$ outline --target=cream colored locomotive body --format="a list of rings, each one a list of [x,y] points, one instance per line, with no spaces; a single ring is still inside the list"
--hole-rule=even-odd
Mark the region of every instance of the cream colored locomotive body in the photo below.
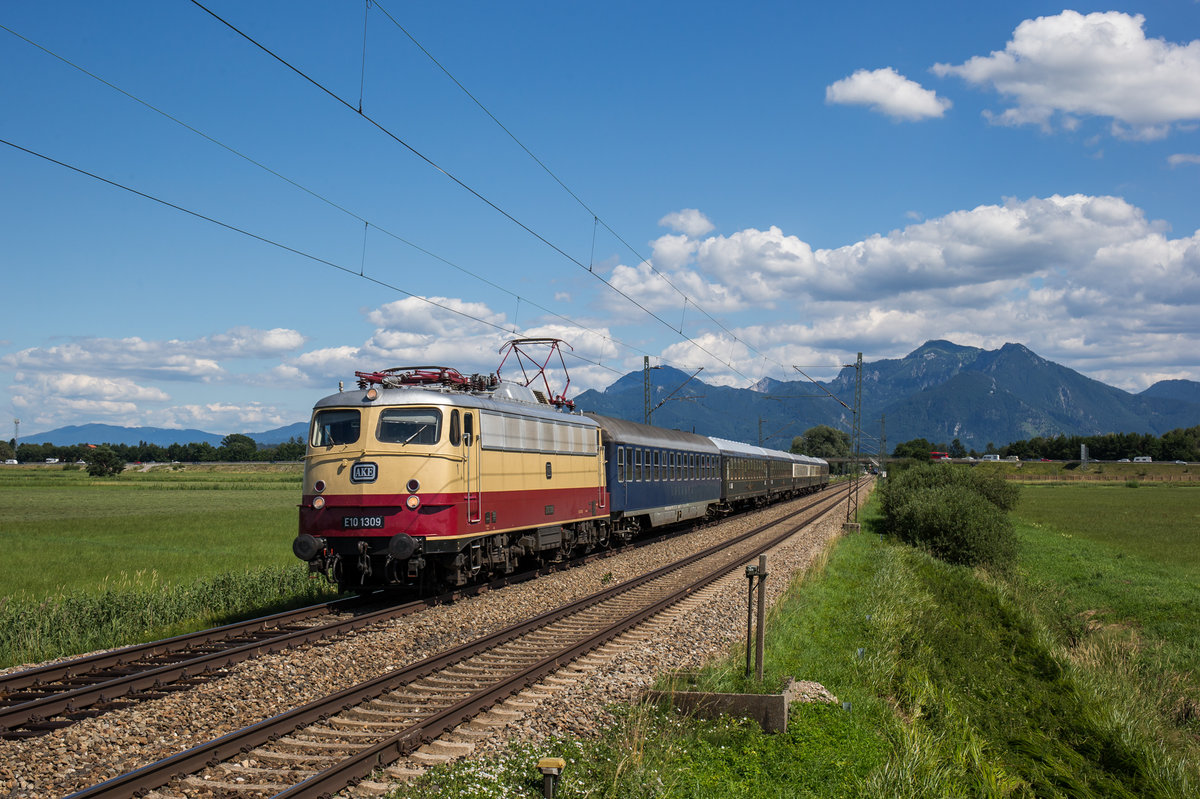
[[[569,550],[574,543],[589,544],[606,537],[608,512],[604,482],[604,459],[598,424],[587,417],[558,411],[539,402],[535,394],[523,386],[503,384],[486,395],[428,386],[343,391],[317,402],[309,432],[299,535],[293,547],[296,554],[345,588],[379,585],[461,585],[480,574],[510,573],[519,559],[546,551]]]

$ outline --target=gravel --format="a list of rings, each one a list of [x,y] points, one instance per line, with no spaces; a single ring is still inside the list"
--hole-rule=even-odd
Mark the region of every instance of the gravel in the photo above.
[[[19,798],[63,796],[152,762],[551,609],[567,601],[591,594],[788,512],[789,503],[632,552],[379,625],[339,639],[264,657],[232,667],[224,677],[164,698],[140,703],[30,740],[0,742],[0,794]],[[624,652],[613,646],[614,656],[564,686],[558,686],[523,718],[477,743],[475,757],[503,749],[513,737],[536,741],[559,735],[595,736],[611,721],[604,706],[637,698],[665,670],[698,667],[745,634],[745,577],[736,573],[697,595],[663,630]],[[842,517],[836,513],[768,554],[771,578],[766,581],[769,604],[787,587],[786,575],[804,571],[841,530]]]

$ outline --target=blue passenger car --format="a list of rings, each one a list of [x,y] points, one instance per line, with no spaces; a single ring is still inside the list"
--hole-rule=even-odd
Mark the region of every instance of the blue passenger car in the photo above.
[[[719,448],[704,436],[586,413],[600,425],[606,460],[606,475],[614,527],[631,533],[647,528],[705,516],[720,501],[720,478]]]

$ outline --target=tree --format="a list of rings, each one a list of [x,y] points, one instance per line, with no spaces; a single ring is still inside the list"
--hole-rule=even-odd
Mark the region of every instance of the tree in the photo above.
[[[108,446],[101,446],[89,451],[86,461],[89,475],[96,477],[105,477],[118,475],[124,470],[125,460],[121,455]]]
[[[207,442],[190,442],[186,447],[187,457],[178,459],[193,462],[206,462],[218,460],[218,450]]]
[[[923,438],[918,438],[896,445],[892,454],[894,458],[910,458],[924,461],[928,461],[930,457],[930,453],[936,449],[932,443]]]
[[[305,445],[299,437],[294,437],[279,445],[275,451],[275,459],[285,461],[299,460],[303,458],[305,453]]]
[[[242,434],[230,434],[223,439],[217,451],[221,460],[241,462],[255,460],[258,448],[256,442],[251,438]]]
[[[849,468],[848,459],[851,454],[851,439],[848,434],[826,425],[819,425],[808,429],[804,434],[793,439],[791,452],[826,459],[842,459],[842,466],[832,468],[833,473],[843,473]]]
[[[793,440],[791,451],[819,458],[845,458],[851,455],[851,439],[849,434],[826,425],[819,425],[809,429]]]
[[[0,441],[0,459],[6,460],[15,458],[16,454],[15,450],[12,445],[12,444],[6,441]]]
[[[957,437],[951,443],[948,453],[951,458],[960,459],[966,457],[967,452],[965,447]]]

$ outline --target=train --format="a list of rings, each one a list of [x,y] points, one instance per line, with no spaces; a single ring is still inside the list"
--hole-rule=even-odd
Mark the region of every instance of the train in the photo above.
[[[573,403],[522,383],[501,381],[497,375],[466,375],[444,366],[415,366],[356,373],[356,387],[324,397],[314,405],[306,449],[302,500],[293,554],[343,591],[398,589],[432,593],[511,574],[524,564],[540,564],[629,541],[642,533],[686,521],[707,519],[820,490],[829,482],[828,462],[815,458],[573,410]]]

